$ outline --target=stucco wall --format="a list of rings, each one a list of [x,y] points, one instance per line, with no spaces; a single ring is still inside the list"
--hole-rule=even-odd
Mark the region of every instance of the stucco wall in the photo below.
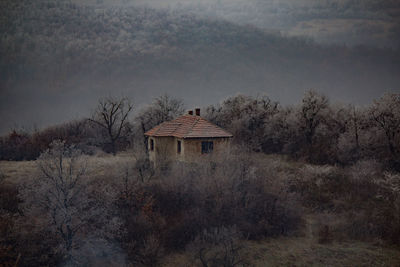
[[[176,155],[175,138],[173,137],[150,137],[148,144],[149,155],[149,159],[154,162],[156,162],[160,160],[171,160],[175,159]],[[155,140],[154,141],[154,150],[152,151],[151,152],[150,145],[151,139]]]
[[[182,161],[191,162],[195,162],[199,160],[199,159],[203,159],[206,158],[211,155],[214,157],[226,150],[229,146],[230,142],[230,138],[208,138],[200,139],[195,138],[197,139],[185,139],[183,143],[184,150],[184,154],[182,160],[181,158]],[[213,143],[213,152],[209,154],[202,154],[202,147],[201,143],[204,141],[212,141]]]
[[[183,139],[172,137],[150,137],[148,144],[149,153],[149,157],[151,161],[155,163],[161,160],[176,160],[188,162],[195,162],[208,157],[211,155],[214,157],[226,150],[230,144],[230,138],[201,138]],[[204,141],[213,141],[213,152],[209,154],[202,154],[202,150],[201,143]],[[154,149],[155,150],[151,151],[150,146],[150,141],[152,138],[154,141]],[[181,151],[179,154],[177,150],[178,141],[181,141]]]

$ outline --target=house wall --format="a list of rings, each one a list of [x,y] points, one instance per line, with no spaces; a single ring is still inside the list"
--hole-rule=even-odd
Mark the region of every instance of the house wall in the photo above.
[[[165,160],[171,160],[176,158],[176,154],[175,139],[174,137],[150,137],[149,140],[148,145],[149,157],[150,161],[155,162]],[[150,148],[151,139],[154,140],[154,149],[152,152]]]
[[[155,163],[161,160],[177,160],[187,162],[195,162],[206,158],[210,156],[214,157],[226,150],[230,145],[231,138],[198,138],[182,139],[174,137],[149,137],[148,147],[149,151],[149,159]],[[202,154],[201,143],[204,141],[213,141],[213,152],[209,154]],[[150,141],[152,138],[154,141],[154,149],[152,152],[150,149]],[[178,141],[181,141],[181,151],[179,154],[177,150],[178,145]]]
[[[184,147],[184,154],[181,160],[187,162],[195,162],[206,158],[210,156],[216,157],[224,151],[230,146],[230,138],[195,138],[191,139],[184,139],[183,145]],[[202,154],[202,145],[200,144],[204,141],[213,141],[213,152],[208,154]]]

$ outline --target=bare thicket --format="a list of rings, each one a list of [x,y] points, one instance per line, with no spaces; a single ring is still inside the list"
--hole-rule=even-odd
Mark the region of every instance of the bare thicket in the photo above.
[[[236,95],[238,96],[228,98],[219,105],[212,105],[207,108],[205,117],[212,122],[230,131],[235,137],[236,143],[246,144],[252,150],[261,151],[263,146],[266,142],[266,138],[270,138],[264,134],[265,128],[270,122],[272,116],[278,113],[278,103],[272,100],[266,96],[262,96],[255,98],[243,95]]]
[[[23,196],[25,203],[24,212],[40,225],[50,230],[60,239],[60,248],[54,248],[55,250],[59,249],[68,256],[79,244],[77,237],[79,232],[84,228],[94,214],[92,213],[86,191],[87,167],[86,162],[80,151],[71,147],[65,145],[65,142],[59,141],[54,141],[50,146],[50,148],[39,157],[37,164],[39,172],[33,183],[25,189]]]
[[[319,242],[324,243],[336,240],[350,239],[371,240],[378,239],[397,244],[400,242],[400,221],[399,212],[400,204],[399,200],[400,176],[396,173],[384,171],[383,164],[373,160],[359,162],[351,167],[347,167],[306,165],[296,171],[296,175],[289,180],[289,187],[300,195],[302,204],[319,216],[319,228],[316,233]]]
[[[364,109],[353,105],[349,105],[343,109],[344,116],[341,118],[341,122],[344,126],[343,131],[338,135],[337,142],[337,157],[338,161],[343,162],[349,162],[353,163],[362,157],[363,151],[367,145],[363,140],[364,134],[363,130],[367,127],[366,122],[366,118]]]
[[[149,130],[155,126],[165,121],[171,120],[184,113],[184,104],[182,100],[173,97],[167,94],[158,97],[154,99],[153,103],[148,106],[142,110],[136,119],[139,124],[141,129],[143,133]]]
[[[135,119],[136,124],[137,128],[137,134],[136,139],[142,139],[146,148],[147,145],[147,139],[142,138],[144,133],[157,125],[163,122],[171,120],[183,114],[185,106],[183,100],[173,97],[167,94],[164,94],[154,99],[152,103],[146,107],[139,113]]]
[[[127,98],[121,98],[119,99],[111,97],[100,99],[98,104],[92,115],[92,116],[89,120],[99,126],[105,131],[109,144],[111,147],[111,152],[115,155],[117,151],[117,141],[123,137],[127,134],[128,121],[128,117],[133,108],[133,106]]]
[[[375,100],[370,110],[371,117],[373,121],[380,130],[384,133],[388,149],[393,157],[396,161],[400,155],[400,94],[384,94],[379,100]]]
[[[231,267],[238,266],[244,266],[248,265],[247,260],[243,252],[244,247],[243,237],[239,231],[234,227],[227,228],[223,227],[216,227],[209,230],[205,230],[197,236],[193,242],[189,244],[187,249],[190,251],[193,257],[193,265],[198,266],[206,267],[221,266]]]
[[[293,201],[292,195],[282,189],[283,181],[277,181],[266,175],[264,170],[259,170],[260,165],[252,159],[249,155],[232,151],[223,156],[223,161],[206,161],[190,165],[181,163],[171,164],[168,172],[156,172],[152,179],[142,180],[139,170],[133,166],[122,173],[118,188],[119,192],[115,204],[116,210],[123,223],[123,231],[117,237],[121,242],[123,248],[127,250],[130,261],[140,265],[153,265],[160,261],[166,252],[178,250],[182,250],[204,232],[215,231],[212,229],[230,229],[235,228],[238,235],[252,239],[258,239],[269,236],[289,235],[295,232],[299,225],[299,209]],[[224,238],[209,251],[203,251],[202,257],[206,258],[209,263],[223,260],[221,255],[212,256],[215,250],[226,254],[225,264],[233,264],[241,262],[242,257],[236,253],[240,250],[239,240],[228,232],[224,232]]]
[[[7,244],[15,244],[9,249],[0,250],[14,263],[20,251],[24,256],[20,260],[25,264],[39,262],[56,264],[69,255],[73,264],[90,264],[100,259],[109,262],[114,255],[122,265],[126,261],[139,266],[157,266],[169,253],[184,252],[194,261],[189,264],[203,266],[224,266],[247,265],[245,240],[258,240],[270,237],[292,236],[302,232],[304,212],[308,211],[315,215],[314,241],[322,243],[350,239],[372,240],[377,239],[398,244],[400,240],[399,193],[399,174],[385,171],[384,166],[377,161],[362,161],[351,167],[306,165],[288,161],[279,156],[269,157],[254,153],[244,153],[241,147],[233,147],[228,153],[193,164],[172,163],[168,172],[157,172],[148,165],[139,163],[115,166],[115,173],[109,178],[92,172],[93,178],[85,182],[87,176],[78,176],[81,162],[64,143],[59,142],[40,158],[40,179],[29,188],[24,188],[19,196],[23,202],[21,218],[16,220],[12,217],[3,217],[20,229],[18,234],[7,235]],[[64,198],[63,192],[69,192],[66,206],[59,200]],[[40,261],[34,256],[43,252],[48,258]],[[69,235],[72,239],[67,239],[68,228],[77,230]],[[58,183],[60,175],[65,178],[64,185]],[[75,186],[67,186],[69,181],[77,181]],[[59,192],[60,196],[56,198],[51,192]],[[60,151],[63,159],[60,166]]]
[[[290,106],[282,106],[265,96],[254,97],[241,95],[230,97],[219,104],[207,107],[202,115],[212,122],[234,134],[233,142],[246,151],[250,151],[288,155],[292,158],[319,164],[332,164],[351,165],[359,160],[376,158],[386,163],[386,169],[399,170],[398,157],[400,144],[399,129],[398,94],[388,94],[377,100],[369,107],[346,106],[336,103],[330,104],[326,97],[313,91],[307,91],[300,105]],[[140,158],[146,158],[147,139],[143,135],[145,131],[166,120],[172,119],[183,113],[183,101],[164,95],[155,99],[153,103],[137,114],[132,124],[129,123],[127,116],[129,104],[122,99],[127,112],[115,113],[113,127],[105,122],[100,111],[97,123],[88,124],[83,121],[76,121],[38,131],[32,134],[21,130],[16,130],[0,139],[0,158],[8,160],[36,159],[48,146],[55,139],[65,140],[67,144],[74,144],[87,154],[93,154],[101,148],[107,152],[114,152],[129,148]],[[98,107],[97,111],[109,108],[104,101]],[[89,127],[95,125],[99,127]]]
[[[321,124],[326,117],[326,114],[324,114],[328,109],[328,99],[324,96],[319,94],[312,90],[308,90],[305,94],[302,100],[299,113],[299,127],[300,131],[304,134],[307,146],[308,156],[311,159],[313,151],[313,147],[315,142],[315,137],[318,126]]]

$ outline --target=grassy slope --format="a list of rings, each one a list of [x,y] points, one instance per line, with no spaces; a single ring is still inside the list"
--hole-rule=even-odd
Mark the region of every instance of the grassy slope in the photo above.
[[[306,216],[303,232],[294,237],[284,237],[274,238],[258,241],[243,241],[243,246],[242,257],[245,258],[250,266],[352,266],[400,266],[400,248],[396,247],[383,246],[378,242],[374,243],[368,242],[352,241],[334,242],[326,244],[319,244],[317,234],[317,227],[312,214]],[[163,266],[169,267],[176,266],[191,266],[192,259],[190,255],[182,253],[167,256]]]
[[[400,252],[399,248],[391,247],[384,247],[378,243],[376,244],[356,241],[336,242],[328,244],[318,244],[313,216],[311,215],[306,218],[303,232],[296,237],[283,237],[258,241],[243,241],[244,248],[243,253],[249,260],[250,265],[255,266],[400,266]],[[129,153],[121,153],[115,157],[108,155],[93,156],[88,159],[88,163],[92,170],[96,170],[95,176],[106,178],[114,176],[121,165],[133,163],[134,160]],[[7,161],[0,161],[0,172],[4,174],[7,181],[18,183],[33,176],[36,170],[36,166],[34,161],[17,162]],[[166,256],[163,266],[190,266],[190,259],[188,254],[180,253]],[[273,156],[265,156],[264,160],[273,160]],[[293,167],[293,164],[287,163],[287,168]]]
[[[242,255],[247,259],[250,266],[400,266],[400,253],[399,248],[391,247],[384,247],[380,245],[371,243],[354,241],[340,242],[334,242],[330,244],[320,244],[312,236],[306,235],[297,237],[283,237],[259,241],[243,241],[244,248]],[[192,260],[185,254],[176,254],[168,256],[165,260],[164,266],[191,266],[187,263]]]
[[[243,253],[248,256],[248,261],[251,266],[400,266],[400,254],[399,250],[395,248],[383,247],[369,243],[357,242],[344,242],[328,244],[319,244],[304,237],[294,237],[290,238],[279,238],[255,242],[244,241],[246,248]],[[167,257],[163,266],[187,266],[190,260],[186,254],[175,254]]]
[[[108,154],[101,154],[97,156],[92,156],[87,159],[88,172],[94,175],[99,178],[104,178],[116,176],[116,175],[121,168],[122,167],[127,164],[134,164],[134,159],[129,153],[123,152],[114,157]],[[35,161],[0,161],[0,174],[5,175],[5,181],[15,183],[17,184],[27,179],[32,179],[37,173],[37,166]]]
[[[399,251],[393,248],[385,248],[366,243],[356,242],[345,242],[329,244],[318,244],[314,241],[311,241],[307,238],[281,238],[255,243],[249,243],[249,255],[255,265],[258,266],[311,266],[399,266],[400,262],[400,255]]]

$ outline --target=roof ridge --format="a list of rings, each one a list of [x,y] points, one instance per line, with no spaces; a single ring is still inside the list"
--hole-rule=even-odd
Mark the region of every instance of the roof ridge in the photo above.
[[[179,126],[175,128],[171,134],[173,134],[180,128],[178,127],[184,124],[180,122],[174,122],[176,119],[172,121],[170,121],[177,124]]]
[[[210,137],[232,137],[232,134],[231,134],[221,127],[215,124],[200,116],[188,115],[181,115],[181,116],[171,121],[163,122],[145,133],[146,136],[173,136],[179,138],[187,138]]]
[[[165,121],[159,124],[154,127],[155,129],[157,126],[157,130],[153,133],[156,134],[161,130],[162,126],[162,125],[174,123],[181,125],[181,123],[175,122],[173,122],[177,119],[175,119],[171,121]],[[176,131],[176,130],[177,129],[173,130]]]
[[[195,121],[193,122],[191,126],[188,130],[184,135],[185,136],[189,135],[193,130],[193,129],[195,126],[199,121],[201,117],[195,117]],[[190,116],[192,116],[191,114]]]
[[[154,133],[155,134],[156,134],[160,131],[161,127],[161,126],[164,122],[154,127],[158,127]]]

